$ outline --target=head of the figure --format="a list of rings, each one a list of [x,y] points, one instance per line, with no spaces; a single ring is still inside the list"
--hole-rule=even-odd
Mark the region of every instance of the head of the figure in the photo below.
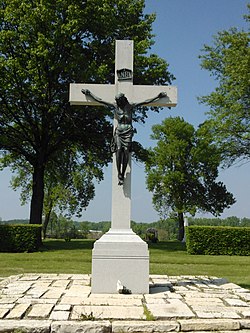
[[[117,105],[117,106],[122,108],[123,107],[127,104],[128,104],[128,101],[125,95],[126,94],[120,93],[116,95],[115,98]]]

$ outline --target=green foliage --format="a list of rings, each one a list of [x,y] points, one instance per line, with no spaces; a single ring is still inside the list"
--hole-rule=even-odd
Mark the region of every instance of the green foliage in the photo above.
[[[224,163],[230,165],[237,159],[250,159],[250,91],[249,87],[250,77],[249,66],[250,52],[249,43],[250,41],[249,32],[239,31],[234,27],[228,31],[219,32],[214,38],[213,45],[209,46],[205,45],[203,51],[201,67],[208,70],[211,74],[218,82],[216,89],[209,95],[200,98],[201,103],[204,103],[210,107],[209,116],[209,120],[206,124],[210,131],[212,136],[220,148],[223,154]],[[245,16],[246,20],[250,21],[249,16]]]
[[[52,210],[60,210],[61,212],[65,212],[69,215],[74,215],[79,216],[83,209],[87,207],[89,203],[94,197],[95,192],[93,180],[96,179],[98,181],[102,180],[103,176],[100,162],[92,157],[91,152],[88,152],[88,163],[85,161],[80,161],[77,156],[78,152],[72,149],[73,150],[67,150],[63,155],[57,156],[55,160],[49,162],[44,176],[45,183],[44,186],[44,204],[43,211],[45,216],[50,215]],[[15,190],[21,187],[20,198],[22,204],[27,204],[31,197],[32,193],[32,169],[30,165],[24,161],[20,164],[15,159],[11,161],[9,154],[0,160],[3,164],[12,165],[12,170],[16,172],[11,181],[11,187]],[[8,161],[5,161],[8,156]]]
[[[193,225],[202,226],[222,226],[241,227],[250,227],[250,218],[239,218],[235,216],[231,216],[223,219],[219,218],[196,218],[190,217],[188,218],[188,222],[189,226]]]
[[[189,254],[210,255],[235,255],[250,256],[250,228],[242,227],[243,228],[235,227],[225,227],[191,226],[186,228],[186,240],[187,250]]]
[[[51,219],[50,223],[48,226],[48,233],[50,237],[55,238],[62,238],[68,241],[70,240],[78,237],[78,232],[76,224],[70,219],[60,214],[58,217],[55,213],[53,213]]]
[[[102,221],[100,222],[96,222],[98,223],[92,222],[88,222],[91,230],[100,230],[104,233],[108,231],[109,230],[111,226],[111,222],[109,221]]]
[[[28,224],[29,222],[29,220],[27,219],[12,219],[14,220],[2,221],[1,219],[0,224]]]
[[[37,251],[41,243],[41,225],[20,225],[6,224],[4,225],[0,225],[0,240],[1,238],[0,247],[0,252],[32,252]]]
[[[230,207],[235,201],[232,194],[228,192],[224,184],[216,181],[218,174],[218,170],[221,160],[219,152],[211,137],[205,133],[202,127],[197,130],[190,124],[185,122],[183,118],[178,117],[165,119],[162,124],[153,126],[153,133],[152,138],[158,141],[156,146],[149,150],[149,157],[146,163],[147,183],[147,187],[153,194],[153,205],[163,219],[170,214],[174,213],[179,222],[179,240],[183,239],[183,227],[184,223],[183,214],[189,212],[192,216],[199,210],[209,212],[216,216],[223,212],[224,209]]]
[[[135,84],[169,84],[174,77],[169,73],[167,62],[155,55],[146,55],[153,43],[151,30],[155,15],[144,15],[144,0],[103,0],[79,1],[75,0],[45,1],[0,0],[0,100],[1,104],[0,123],[0,147],[5,155],[5,166],[11,166],[14,172],[22,165],[28,163],[31,169],[28,173],[31,177],[28,191],[32,190],[30,223],[41,223],[44,197],[44,183],[50,189],[52,176],[57,176],[57,186],[52,181],[53,189],[49,192],[53,199],[71,191],[69,209],[78,209],[76,202],[80,202],[80,209],[84,208],[94,194],[93,187],[86,175],[82,175],[77,168],[60,170],[60,166],[69,163],[71,155],[77,166],[96,166],[99,172],[111,159],[109,144],[112,134],[111,112],[106,108],[96,107],[71,107],[68,102],[68,88],[70,82],[107,83],[114,83],[114,45],[116,39],[133,39],[135,43]],[[140,108],[135,116],[135,120],[143,120],[146,116],[147,108]],[[72,189],[63,181],[66,170],[70,170]],[[83,177],[89,186],[84,190],[79,185]],[[74,193],[77,200],[80,195],[80,201],[73,201]],[[65,198],[61,199],[65,208]],[[50,169],[52,174],[48,175]]]
[[[156,320],[156,319],[151,312],[147,307],[146,304],[143,304],[143,312],[145,317],[147,321],[152,321]]]
[[[93,312],[91,311],[89,314],[81,313],[80,317],[79,315],[79,320],[84,321],[95,321],[96,319],[94,316]]]
[[[153,243],[157,243],[158,242],[158,238],[157,236],[156,238],[154,233],[146,233],[146,237],[147,241],[149,241]]]
[[[73,221],[62,216],[61,217],[53,213],[48,226],[48,236],[51,238],[64,238],[67,234],[72,239],[76,238],[85,239],[89,236],[89,230],[95,230],[104,233],[110,229],[111,225],[110,221],[93,222],[85,221],[79,222]],[[158,240],[161,241],[176,240],[178,236],[178,222],[173,218],[166,218],[168,219],[163,219],[156,222],[146,223],[131,221],[131,226],[134,232],[144,240],[146,237],[146,230],[149,228],[155,228],[158,232]],[[201,218],[189,217],[188,222],[189,226],[197,225],[200,226],[221,226],[244,227],[250,227],[250,218],[239,218],[235,216],[231,216],[223,219],[221,218]],[[0,224],[28,224],[30,220],[11,220],[9,221],[0,221]]]

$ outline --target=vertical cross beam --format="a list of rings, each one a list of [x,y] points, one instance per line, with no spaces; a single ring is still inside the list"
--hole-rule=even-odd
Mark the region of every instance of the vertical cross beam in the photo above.
[[[123,186],[118,186],[117,175],[117,171],[115,158],[115,154],[113,154],[112,188],[112,201],[111,224],[111,229],[115,231],[116,229],[123,230],[130,229],[131,209],[131,155],[127,166],[125,178]],[[119,40],[116,41],[115,72],[115,84],[116,94],[120,92],[124,93],[129,100],[131,100],[133,92],[133,77],[119,79],[117,73],[121,70],[125,69],[131,71],[133,74],[133,41]],[[114,129],[117,125],[117,120],[115,117],[114,122]]]

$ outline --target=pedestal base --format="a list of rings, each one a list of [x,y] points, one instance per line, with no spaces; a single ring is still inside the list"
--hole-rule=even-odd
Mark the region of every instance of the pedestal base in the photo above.
[[[134,294],[144,294],[149,293],[149,255],[147,243],[146,243],[130,229],[125,229],[117,230],[111,229],[99,239],[95,242],[92,254],[92,293],[98,294],[103,293],[118,293],[117,288],[117,282],[120,281],[123,286]]]

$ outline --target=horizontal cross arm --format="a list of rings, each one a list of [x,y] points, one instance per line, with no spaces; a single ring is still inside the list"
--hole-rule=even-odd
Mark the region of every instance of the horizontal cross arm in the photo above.
[[[140,103],[146,100],[151,99],[158,96],[160,92],[165,92],[167,96],[163,98],[159,99],[147,104],[147,106],[169,107],[173,107],[177,105],[177,89],[175,86],[139,85],[132,86],[128,95],[120,86],[119,92],[124,93],[128,99],[130,103]],[[97,96],[103,100],[111,104],[115,103],[115,97],[117,90],[116,86],[111,84],[81,84],[72,83],[70,86],[70,94],[69,101],[71,105],[103,105],[95,100],[90,96],[88,96],[82,93],[82,89],[86,89],[90,90],[93,94]]]
[[[97,96],[103,100],[109,103],[114,104],[115,102],[115,95],[116,91],[115,89],[115,85],[103,84],[81,84],[71,83],[70,86],[69,101],[71,105],[103,105],[92,98],[82,93],[82,89],[86,89],[90,90],[93,94]]]
[[[130,102],[136,103],[140,103],[144,101],[158,96],[160,92],[165,92],[167,96],[165,97],[146,104],[148,106],[169,107],[175,107],[177,104],[177,87],[173,86],[159,86],[153,85],[155,86],[145,85],[134,85],[133,88],[133,94],[132,94]]]

